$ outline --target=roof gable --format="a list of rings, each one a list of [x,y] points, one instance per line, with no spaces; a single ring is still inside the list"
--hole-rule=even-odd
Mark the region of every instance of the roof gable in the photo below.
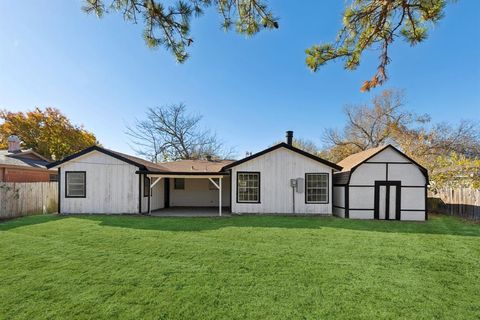
[[[107,149],[95,145],[85,149],[81,151],[66,157],[61,160],[51,163],[46,167],[52,168],[87,154],[94,151],[100,152],[127,163],[136,166],[140,169],[147,170],[152,167],[159,168],[159,166],[149,161],[128,155]]]
[[[380,154],[383,150],[390,149],[399,154],[410,162],[418,167],[428,182],[428,170],[409,157],[391,144],[387,145],[369,149],[349,156],[337,164],[343,167],[342,173],[348,173],[348,181],[346,181],[346,175],[338,176],[337,178],[338,184],[344,183],[345,184],[349,183],[351,174],[357,167]]]
[[[364,162],[370,158],[374,156],[389,146],[387,145],[369,149],[353,154],[338,162],[338,165],[342,166],[342,171],[349,171],[353,168]]]
[[[227,170],[231,168],[252,160],[270,152],[274,151],[280,148],[285,148],[296,153],[326,165],[336,170],[342,170],[341,166],[338,165],[323,159],[319,157],[307,152],[292,146],[283,142],[278,144],[264,150],[242,159],[231,163],[223,167],[222,170]]]
[[[181,174],[200,174],[220,172],[223,166],[232,162],[231,160],[216,160],[212,161],[206,160],[182,160],[157,164],[144,159],[96,146],[92,146],[72,155],[68,156],[61,160],[48,165],[48,168],[52,168],[67,162],[71,161],[95,151],[102,153],[127,163],[135,166],[139,168],[140,172],[150,173]]]

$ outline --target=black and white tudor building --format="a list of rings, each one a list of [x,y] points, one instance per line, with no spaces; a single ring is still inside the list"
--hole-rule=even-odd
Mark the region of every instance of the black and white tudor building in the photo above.
[[[388,145],[367,150],[350,156],[337,164],[342,167],[342,171],[335,174],[333,189],[334,196],[333,205],[333,213],[338,216],[347,218],[360,219],[405,220],[424,220],[428,219],[427,210],[427,197],[428,175],[427,170],[391,145]]]
[[[59,214],[146,214],[183,207],[193,211],[197,208],[217,207],[219,216],[224,212],[240,214],[327,215],[334,214],[345,218],[370,219],[426,220],[426,188],[428,181],[426,170],[391,146],[368,150],[352,156],[337,164],[330,162],[292,146],[293,132],[287,131],[287,143],[281,143],[240,160],[186,160],[162,163],[154,163],[135,157],[96,146],[91,147],[49,165],[49,168],[57,168],[59,175]]]

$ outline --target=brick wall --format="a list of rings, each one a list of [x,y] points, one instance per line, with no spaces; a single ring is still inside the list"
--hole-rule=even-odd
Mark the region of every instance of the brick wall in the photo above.
[[[11,168],[0,168],[0,181],[7,182],[50,182],[50,174],[57,174],[54,172],[50,172],[46,170],[45,171],[41,170],[16,169]]]

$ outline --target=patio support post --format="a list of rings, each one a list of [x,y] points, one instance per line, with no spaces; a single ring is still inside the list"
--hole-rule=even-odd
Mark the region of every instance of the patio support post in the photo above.
[[[158,177],[154,182],[150,184],[149,189],[150,189],[148,201],[148,209],[150,215],[151,211],[150,199],[152,196],[152,190],[155,185],[162,179],[162,177]]]
[[[152,189],[150,183],[149,185],[149,192],[147,201],[148,205],[148,214],[152,213],[151,212],[151,193]],[[149,178],[149,179],[151,178],[147,175],[146,174],[144,178]]]
[[[219,181],[219,215],[221,218],[222,214],[222,179],[220,176]]]
[[[212,178],[208,178],[212,183],[219,191],[219,216],[222,216],[222,177],[219,177],[219,183],[217,184]]]

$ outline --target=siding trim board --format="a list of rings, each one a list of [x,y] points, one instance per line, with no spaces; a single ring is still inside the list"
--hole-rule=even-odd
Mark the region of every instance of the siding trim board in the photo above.
[[[138,207],[139,214],[143,213],[142,212],[142,175],[139,175],[138,178],[139,182],[138,197],[139,200]]]
[[[345,198],[344,202],[345,208],[345,218],[349,218],[349,186],[348,183],[345,187],[344,194]]]
[[[428,200],[427,190],[427,186],[425,186],[425,197],[424,195],[425,201],[425,219],[427,222],[428,218],[428,203],[427,198]]]
[[[57,192],[58,200],[58,214],[61,214],[61,169],[59,166],[58,171],[58,188]]]
[[[230,178],[230,194],[229,201],[230,211],[232,211],[232,198],[231,194],[233,190],[232,188],[233,184],[233,180],[232,169],[229,170]]]
[[[364,163],[375,164],[416,164],[412,162],[407,162],[391,161],[364,161]],[[403,153],[402,154],[403,156]]]

